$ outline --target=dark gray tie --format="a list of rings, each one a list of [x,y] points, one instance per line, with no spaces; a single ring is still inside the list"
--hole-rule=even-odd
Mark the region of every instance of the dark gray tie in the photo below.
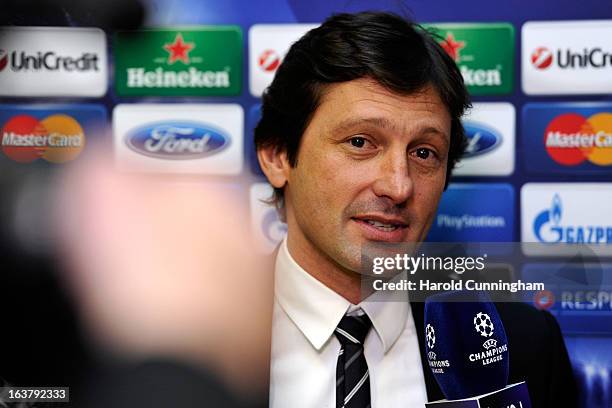
[[[364,353],[364,349],[363,345],[366,337],[371,327],[371,322],[367,315],[365,314],[361,316],[344,316],[338,325],[335,331],[335,335],[341,344],[340,352],[338,357],[336,383],[336,408],[369,408],[371,403],[370,394],[370,389],[369,372]]]

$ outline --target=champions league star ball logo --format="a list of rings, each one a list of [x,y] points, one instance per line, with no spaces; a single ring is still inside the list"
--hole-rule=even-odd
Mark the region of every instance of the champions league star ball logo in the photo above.
[[[507,358],[507,354],[508,348],[507,343],[498,344],[498,340],[491,337],[494,333],[494,326],[490,315],[480,312],[475,315],[473,322],[476,332],[481,336],[488,339],[482,343],[482,349],[479,349],[474,346],[474,352],[468,355],[467,357],[470,363],[485,366],[492,365],[496,365],[501,368],[497,363]],[[502,326],[498,335],[502,341],[506,341],[503,327]]]
[[[479,312],[474,318],[474,325],[476,330],[480,335],[484,337],[489,337],[493,335],[494,327],[489,315],[484,313]]]
[[[426,329],[426,338],[427,344],[430,349],[434,348],[436,340],[434,327],[430,324],[427,324]]]

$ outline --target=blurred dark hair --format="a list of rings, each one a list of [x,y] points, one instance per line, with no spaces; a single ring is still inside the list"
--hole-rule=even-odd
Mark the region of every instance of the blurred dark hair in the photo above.
[[[2,0],[2,10],[0,14],[0,25],[7,26],[74,26],[97,27],[109,30],[128,29],[135,29],[141,26],[145,19],[147,11],[143,0],[105,0],[101,1],[93,0]]]
[[[406,95],[418,92],[430,84],[436,90],[447,108],[451,117],[451,132],[445,188],[448,184],[452,169],[465,150],[466,140],[460,118],[470,105],[469,96],[458,68],[429,32],[420,26],[397,15],[384,12],[362,12],[354,14],[336,14],[329,18],[320,26],[311,30],[293,44],[279,67],[272,83],[265,91],[262,98],[262,117],[255,130],[255,145],[257,149],[272,147],[286,152],[290,165],[295,168],[301,138],[319,104],[322,93],[327,85],[367,77],[371,78],[395,93]],[[271,200],[279,209],[283,206],[283,189],[275,188],[274,196]]]

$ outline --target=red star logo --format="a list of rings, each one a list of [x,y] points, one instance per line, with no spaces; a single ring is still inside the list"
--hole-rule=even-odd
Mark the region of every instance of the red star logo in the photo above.
[[[441,46],[454,61],[458,61],[460,57],[458,52],[465,47],[465,41],[456,41],[452,33],[448,33],[446,39],[440,43]]]
[[[169,53],[168,60],[168,64],[172,64],[179,60],[186,64],[190,64],[188,53],[195,48],[195,44],[191,42],[185,43],[181,33],[177,33],[173,43],[164,44],[163,48]]]

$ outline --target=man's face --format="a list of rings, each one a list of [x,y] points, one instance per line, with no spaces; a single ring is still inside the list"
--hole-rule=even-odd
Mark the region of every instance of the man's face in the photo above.
[[[445,106],[434,89],[430,87],[410,95],[399,95],[389,91],[371,79],[365,78],[329,86],[301,140],[296,167],[287,169],[284,194],[287,214],[289,248],[296,258],[314,260],[357,272],[360,266],[362,245],[371,242],[418,242],[424,239],[433,219],[444,187],[450,138],[451,118]]]

